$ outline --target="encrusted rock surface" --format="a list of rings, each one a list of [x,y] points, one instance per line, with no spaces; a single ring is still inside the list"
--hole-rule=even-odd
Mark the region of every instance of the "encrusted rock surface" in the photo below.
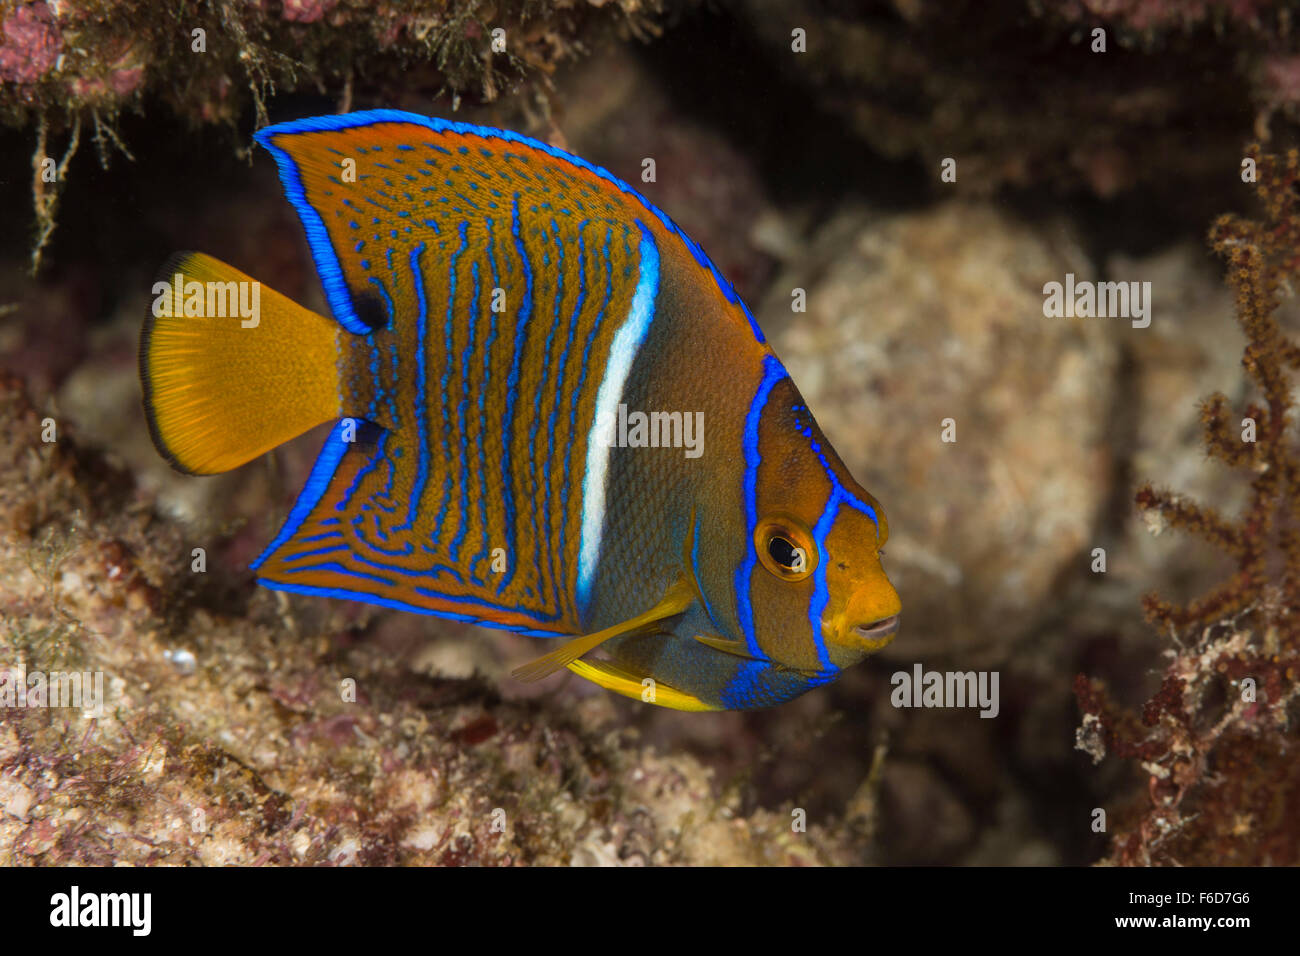
[[[52,707],[0,707],[0,864],[222,863],[659,864],[847,864],[866,859],[868,829],[860,818],[808,819],[804,833],[789,808],[740,812],[737,801],[695,757],[640,746],[605,696],[506,702],[484,678],[429,676],[382,641],[360,641],[338,609],[307,605],[306,613],[215,563],[202,573],[193,571],[193,533],[157,513],[129,477],[78,446],[66,425],[44,443],[45,418],[30,406],[19,382],[6,375],[0,385],[0,658],[11,671],[102,674],[104,699],[98,712]]]

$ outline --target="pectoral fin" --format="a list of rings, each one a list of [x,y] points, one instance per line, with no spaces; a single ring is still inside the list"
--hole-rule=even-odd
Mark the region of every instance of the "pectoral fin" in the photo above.
[[[630,698],[681,711],[714,711],[720,708],[708,704],[696,697],[657,681],[648,685],[644,684],[645,677],[606,660],[575,660],[566,665],[576,674],[606,689]]]
[[[512,671],[512,677],[524,682],[533,682],[546,677],[564,667],[572,665],[577,659],[611,638],[654,628],[660,620],[684,612],[695,598],[694,588],[688,579],[682,579],[670,586],[660,601],[654,607],[640,615],[600,631],[573,639],[560,647]]]
[[[747,659],[755,659],[749,652],[747,642],[730,640],[725,638],[700,635],[696,635],[694,639],[703,645],[722,652]]]

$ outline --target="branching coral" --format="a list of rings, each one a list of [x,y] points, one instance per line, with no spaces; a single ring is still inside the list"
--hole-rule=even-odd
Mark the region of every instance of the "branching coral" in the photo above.
[[[1158,692],[1146,704],[1140,717],[1117,709],[1099,682],[1080,675],[1074,687],[1084,715],[1077,745],[1099,761],[1107,750],[1139,763],[1148,776],[1148,798],[1112,827],[1111,861],[1122,864],[1295,864],[1300,862],[1300,771],[1295,734],[1300,665],[1300,445],[1292,424],[1294,375],[1300,368],[1300,346],[1285,334],[1277,318],[1284,300],[1294,297],[1300,266],[1300,152],[1262,156],[1253,148],[1262,218],[1221,217],[1210,231],[1211,246],[1226,263],[1228,281],[1235,294],[1237,318],[1248,340],[1242,364],[1258,395],[1236,414],[1224,394],[1212,394],[1201,406],[1208,454],[1249,477],[1251,495],[1237,519],[1147,483],[1135,497],[1153,530],[1176,529],[1197,536],[1234,561],[1236,571],[1208,593],[1181,607],[1153,593],[1143,599],[1147,620],[1172,637],[1171,662]]]

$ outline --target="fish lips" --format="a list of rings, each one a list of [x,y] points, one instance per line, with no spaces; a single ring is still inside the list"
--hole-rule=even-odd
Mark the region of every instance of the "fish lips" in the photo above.
[[[889,617],[863,625],[852,627],[845,634],[842,643],[869,654],[878,651],[891,643],[900,628],[901,614],[895,614]]]

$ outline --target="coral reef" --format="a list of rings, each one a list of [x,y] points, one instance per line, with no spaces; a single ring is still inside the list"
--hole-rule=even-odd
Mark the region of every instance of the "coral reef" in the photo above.
[[[273,94],[307,91],[332,97],[340,110],[351,109],[354,99],[421,108],[430,92],[489,101],[526,83],[537,96],[536,108],[546,113],[548,76],[559,65],[618,35],[653,36],[662,12],[662,0],[584,0],[555,4],[537,0],[485,3],[478,0],[422,0],[416,3],[354,0],[295,0],[248,3],[195,0],[165,5],[147,0],[6,0],[0,4],[0,126],[37,128],[33,183],[37,231],[33,249],[34,270],[57,220],[54,206],[68,160],[76,151],[82,128],[92,129],[101,164],[115,149],[132,156],[116,127],[122,111],[163,106],[190,124],[237,124],[250,109],[256,126],[267,123],[267,99]],[[55,180],[43,180],[41,163],[54,136],[62,133],[63,168]]]
[[[359,642],[343,617],[303,618],[246,579],[225,577],[216,562],[205,574],[192,573],[192,533],[157,513],[128,476],[64,433],[51,443],[40,440],[46,425],[13,377],[0,377],[0,580],[4,580],[0,656],[7,672],[102,672],[105,699],[101,713],[56,707],[0,707],[0,865],[152,863],[481,864],[847,864],[865,860],[873,818],[871,788],[835,820],[810,817],[805,831],[792,825],[791,810],[740,811],[738,793],[688,755],[662,755],[638,743],[606,696],[506,702],[480,677],[451,678],[414,671],[381,642]]]
[[[1209,0],[1000,0],[996,3],[610,0],[182,2],[0,0],[0,187],[8,210],[36,203],[35,229],[0,234],[0,667],[102,671],[112,705],[96,717],[69,708],[0,708],[0,863],[443,863],[1150,864],[1297,862],[1296,551],[1296,158],[1257,154],[1263,216],[1223,218],[1212,234],[1230,284],[1196,238],[1215,214],[1247,207],[1239,146],[1257,130],[1276,154],[1294,137],[1300,59],[1280,6]],[[904,626],[895,644],[832,684],[772,712],[681,715],[614,698],[577,679],[524,687],[507,674],[538,651],[531,639],[371,607],[261,591],[244,569],[284,520],[323,438],[311,433],[235,472],[206,480],[174,474],[157,455],[142,420],[135,348],[152,272],[176,248],[206,249],[319,312],[327,306],[271,159],[247,146],[263,109],[284,116],[389,106],[512,128],[573,150],[632,182],[695,237],[744,295],[835,446],[891,518],[886,564],[904,596]],[[1153,324],[1046,317],[1042,285],[1065,276],[1151,281]],[[890,674],[923,666],[1001,673],[1000,714],[893,707]],[[1088,49],[1096,24],[1107,29],[1108,53]],[[1091,832],[1093,808],[1107,808],[1109,833]],[[957,182],[938,178],[945,156],[958,158]],[[507,51],[490,53],[491,29],[507,29]],[[53,182],[33,174],[33,159],[54,161]],[[42,271],[28,276],[31,249],[45,243]],[[807,30],[808,53],[791,50],[793,28]],[[943,418],[955,418],[957,442],[940,442]],[[639,180],[644,157],[656,159],[658,180]],[[1095,547],[1109,554],[1106,574],[1089,567]],[[206,54],[192,52],[193,26],[206,30]]]
[[[143,0],[8,0],[0,6],[0,81],[0,122],[24,125],[37,113],[110,117],[152,95],[195,122],[231,121],[251,103],[263,119],[267,95],[306,89],[347,97],[374,90],[390,98],[408,89],[440,88],[489,100],[521,79],[540,79],[607,35],[654,35],[660,0],[548,3],[531,0],[485,3],[474,0],[423,0],[400,3],[329,0],[242,3],[194,0],[165,5]]]
[[[1118,816],[1109,860],[1122,864],[1295,864],[1300,861],[1300,773],[1295,732],[1300,685],[1300,452],[1294,429],[1294,375],[1300,368],[1300,345],[1283,330],[1277,316],[1284,300],[1292,297],[1300,259],[1300,152],[1264,156],[1254,146],[1262,218],[1258,221],[1230,215],[1218,219],[1210,233],[1211,246],[1225,260],[1238,320],[1247,340],[1242,365],[1259,396],[1239,409],[1222,393],[1213,394],[1200,406],[1207,454],[1249,478],[1249,496],[1238,518],[1227,518],[1219,509],[1147,484],[1135,496],[1153,533],[1174,529],[1200,538],[1231,559],[1235,573],[1186,605],[1150,593],[1142,602],[1149,622],[1172,640],[1164,680],[1138,716],[1114,706],[1101,683],[1079,675],[1075,688],[1084,715],[1077,746],[1100,761],[1107,752],[1138,763],[1148,778],[1148,798]]]

